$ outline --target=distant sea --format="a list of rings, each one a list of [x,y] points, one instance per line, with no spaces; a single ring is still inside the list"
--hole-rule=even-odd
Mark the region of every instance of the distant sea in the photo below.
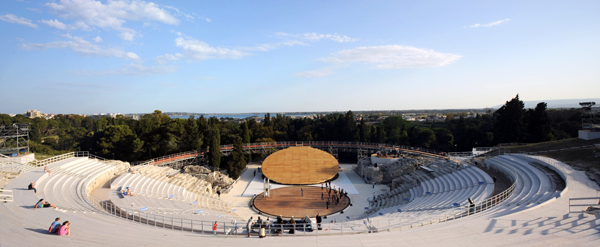
[[[202,115],[206,118],[216,117],[217,118],[225,118],[244,119],[250,117],[264,117],[264,114],[259,115],[255,114],[234,114],[230,115]],[[191,117],[190,115],[184,115],[182,116],[170,116],[170,118],[179,119],[187,119]],[[288,116],[302,117],[309,116],[313,116],[311,115],[285,115]],[[194,115],[195,119],[196,118],[200,117],[200,115]],[[272,118],[276,116],[276,114],[271,114]]]

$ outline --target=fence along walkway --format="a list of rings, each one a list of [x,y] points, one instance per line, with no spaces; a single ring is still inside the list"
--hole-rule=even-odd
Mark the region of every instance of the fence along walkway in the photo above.
[[[321,141],[299,141],[295,142],[267,142],[243,144],[244,152],[251,153],[270,152],[276,149],[283,149],[294,146],[309,146],[317,148],[333,148],[345,150],[363,150],[378,151],[383,149],[392,150],[398,150],[402,152],[416,154],[443,159],[450,159],[444,152],[440,152],[424,148],[413,147],[401,145],[395,145],[379,143],[353,142],[339,142],[335,141],[331,142]],[[135,165],[166,165],[177,161],[196,158],[199,157],[203,158],[209,152],[208,149],[197,151],[190,151],[167,155],[140,162],[132,163]],[[220,148],[221,153],[228,155],[233,149],[233,145],[221,145]]]

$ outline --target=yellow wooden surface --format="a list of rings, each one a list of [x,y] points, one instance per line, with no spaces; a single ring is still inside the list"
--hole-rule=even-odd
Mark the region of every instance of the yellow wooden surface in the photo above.
[[[291,147],[274,153],[265,159],[262,165],[262,171],[265,176],[276,182],[284,184],[315,184],[324,182],[334,177],[339,170],[339,165],[334,156],[324,151],[306,146],[300,147]]]

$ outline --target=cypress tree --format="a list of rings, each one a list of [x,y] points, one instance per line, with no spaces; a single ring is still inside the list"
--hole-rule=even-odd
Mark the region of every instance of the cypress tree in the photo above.
[[[519,98],[519,96],[517,93],[516,97],[507,102],[499,109],[495,113],[497,121],[495,125],[495,130],[494,137],[498,143],[518,142],[525,139],[525,135],[524,116],[525,115],[524,104]]]
[[[221,162],[220,143],[220,132],[218,128],[217,127],[213,127],[209,129],[209,135],[210,145],[209,147],[210,165],[214,167],[219,168],[220,162]]]
[[[242,127],[242,143],[246,143],[244,144],[250,143],[250,135],[247,122],[244,122],[244,123]],[[251,161],[251,152],[248,152],[247,159],[248,162]]]
[[[264,126],[267,127],[271,125],[271,120],[270,113],[267,113],[265,116],[264,122]]]
[[[359,135],[359,141],[362,142],[366,142],[367,138],[366,137],[366,127],[364,122],[364,118],[361,118],[360,124]]]
[[[229,176],[234,179],[237,179],[240,175],[242,171],[245,167],[247,163],[246,161],[243,153],[242,138],[238,136],[235,140],[233,145],[233,149],[230,155],[230,161],[228,162],[229,168]]]

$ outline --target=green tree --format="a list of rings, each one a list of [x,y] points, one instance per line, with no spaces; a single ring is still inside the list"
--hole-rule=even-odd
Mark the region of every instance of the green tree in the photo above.
[[[131,130],[127,125],[112,125],[106,127],[104,131],[98,133],[99,137],[97,144],[100,155],[107,158],[112,158],[129,161],[137,160],[136,159],[137,154],[141,152],[144,142],[139,139]]]
[[[209,158],[210,165],[216,168],[219,168],[221,160],[220,145],[220,132],[218,128],[217,127],[213,127],[209,129],[209,138],[210,142],[209,147],[209,154],[210,160]]]
[[[537,104],[535,109],[527,111],[527,128],[529,136],[529,142],[540,142],[549,141],[554,139],[552,133],[552,128],[550,120],[546,111],[547,105],[544,101]]]
[[[185,121],[184,130],[184,134],[181,139],[183,149],[186,150],[198,150],[202,147],[203,141],[202,134],[199,129],[196,121],[193,116],[192,116]]]
[[[385,143],[386,135],[386,134],[385,130],[383,126],[378,126],[377,129],[377,138],[376,142],[379,143]]]
[[[271,118],[270,113],[267,113],[264,118],[264,126],[268,127],[271,126]]]
[[[367,140],[367,126],[365,125],[364,118],[361,118],[360,124],[359,127],[359,141],[362,142],[366,142]]]
[[[242,130],[242,136],[241,134],[242,139],[242,143],[246,144],[250,143],[250,131],[249,131],[247,122],[246,121],[243,123]],[[247,156],[247,160],[248,162],[252,160],[251,153],[252,152],[248,152]]]
[[[413,126],[409,122],[397,116],[393,116],[385,119],[382,123],[384,129],[386,134],[386,139],[387,143],[400,144],[408,144],[408,132],[405,130]]]
[[[243,170],[246,166],[247,162],[245,159],[244,152],[243,154],[242,138],[238,136],[235,140],[233,145],[233,149],[230,155],[228,164],[229,166],[228,173],[229,171],[229,176],[234,179],[237,179],[240,175]]]
[[[495,137],[497,142],[500,143],[519,142],[525,139],[524,122],[524,113],[525,113],[523,101],[519,100],[519,96],[517,93],[516,97],[507,102],[499,109],[495,113],[497,121],[496,120],[494,137]]]
[[[418,135],[417,139],[417,143],[413,144],[416,146],[428,148],[434,144],[435,144],[436,140],[436,136],[433,130],[429,129],[420,129]]]

